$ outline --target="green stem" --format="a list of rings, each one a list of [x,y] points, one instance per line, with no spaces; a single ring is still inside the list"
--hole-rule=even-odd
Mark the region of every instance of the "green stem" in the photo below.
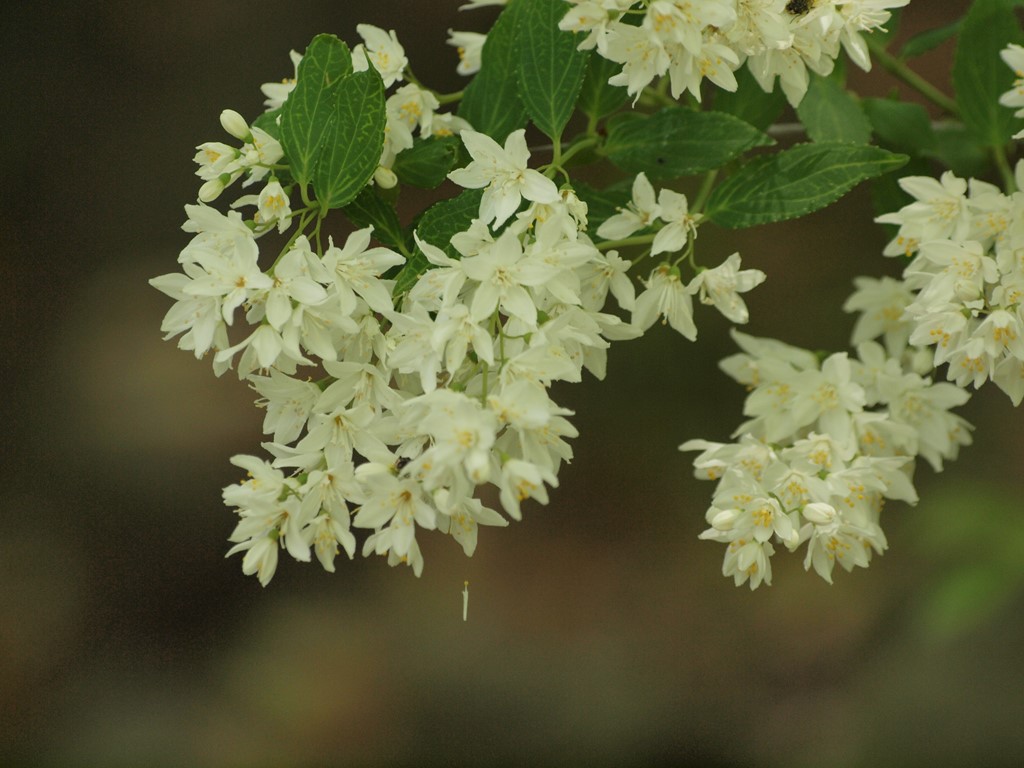
[[[1017,189],[1015,175],[1009,163],[1004,146],[997,146],[992,150],[995,163],[1003,183],[1004,189],[1007,195],[1013,194]]]
[[[581,151],[600,144],[601,138],[595,135],[593,136],[588,136],[572,144],[561,157],[560,162],[563,167],[572,157]]]
[[[404,241],[398,240],[396,244],[401,254],[405,257],[408,262],[412,257],[412,252],[409,250]]]
[[[277,265],[281,259],[291,248],[297,239],[304,233],[305,229],[308,224],[311,217],[316,214],[312,211],[308,209],[303,214],[297,227],[283,247],[273,263],[267,271],[268,274],[272,275]]]
[[[557,168],[561,168],[562,164],[562,148],[561,135],[553,139],[552,159],[551,166]]]
[[[440,105],[447,105],[461,100],[465,92],[462,90],[447,94],[433,93]]]
[[[889,53],[882,44],[869,39],[868,44],[872,54],[885,69],[950,114],[959,117],[961,116],[960,109],[955,100],[943,93],[930,83],[911,69],[905,62]]]
[[[719,172],[717,169],[711,171],[706,174],[692,206],[690,210],[691,215],[695,215],[702,212],[712,191]]]

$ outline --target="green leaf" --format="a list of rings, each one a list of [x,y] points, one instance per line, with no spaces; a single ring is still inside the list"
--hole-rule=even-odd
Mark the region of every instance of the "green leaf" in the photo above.
[[[510,132],[525,127],[527,114],[519,94],[517,78],[519,57],[518,18],[523,7],[519,0],[513,0],[501,13],[489,32],[481,54],[481,69],[465,89],[457,114],[469,122],[473,129],[488,135],[501,145]]]
[[[926,109],[920,104],[898,101],[890,99],[864,99],[862,106],[873,128],[874,133],[880,142],[890,149],[916,156],[932,152],[936,146],[936,140],[930,117]]]
[[[982,176],[989,169],[989,155],[986,149],[959,123],[947,122],[939,124],[934,132],[936,143],[933,156],[957,175],[965,178]]]
[[[402,184],[424,189],[433,189],[444,181],[449,171],[454,168],[459,156],[461,142],[456,136],[440,136],[416,140],[411,148],[400,153],[396,156],[392,169]]]
[[[812,74],[807,92],[797,109],[798,117],[805,127],[809,138],[815,142],[843,142],[857,144],[869,144],[871,136],[871,126],[856,98],[834,79]]]
[[[460,258],[460,254],[450,243],[452,236],[467,229],[475,218],[479,218],[479,209],[483,190],[465,190],[453,198],[436,203],[427,210],[420,219],[415,229],[421,239],[445,251],[448,256],[454,259]]]
[[[358,195],[377,169],[383,148],[385,121],[384,87],[380,76],[372,66],[365,71],[353,73],[343,79],[337,93],[334,114],[325,132],[321,156],[314,169],[313,184],[317,198],[328,208],[338,208],[346,205]]]
[[[603,152],[616,166],[630,173],[646,172],[649,178],[667,178],[703,172],[719,168],[749,149],[775,143],[771,138],[738,118],[719,112],[698,112],[680,107],[669,107],[649,116],[617,122],[610,128]]]
[[[558,141],[573,111],[580,91],[590,52],[576,50],[583,35],[560,30],[558,24],[570,7],[562,0],[516,0],[521,5],[518,50],[519,93],[528,114],[535,125],[554,141]]]
[[[956,48],[952,72],[952,82],[963,121],[972,135],[985,146],[992,147],[1005,145],[1014,131],[1015,118],[1012,110],[997,103],[1000,95],[1012,87],[1015,73],[1003,62],[999,54],[1010,43],[1021,43],[1022,35],[1014,13],[1004,0],[975,0],[964,20]]]
[[[914,58],[930,51],[958,33],[963,24],[963,17],[942,27],[924,31],[913,36],[904,44],[899,53],[899,57],[905,60]]]
[[[871,146],[819,143],[798,145],[777,154],[755,158],[714,190],[708,202],[707,215],[715,223],[728,228],[740,228],[795,218],[823,208],[836,200],[862,181],[882,175],[905,164],[909,158]]]
[[[597,119],[613,112],[623,106],[628,101],[628,92],[624,86],[612,86],[606,81],[621,70],[621,65],[599,56],[591,56],[585,77],[582,84],[578,101],[580,109],[591,118]]]
[[[736,93],[723,90],[715,91],[714,102],[714,110],[733,115],[761,130],[765,130],[777,120],[786,106],[786,98],[780,87],[769,93],[765,93],[747,67],[743,67],[736,74],[738,86]]]
[[[441,249],[451,258],[458,259],[462,256],[451,244],[451,238],[456,234],[469,228],[473,220],[479,216],[479,208],[483,190],[464,190],[456,197],[436,203],[425,212],[415,227],[415,231],[422,240]],[[395,295],[405,293],[431,265],[418,246],[396,278]]]
[[[368,226],[374,226],[373,236],[381,242],[393,248],[401,249],[405,241],[405,234],[400,223],[394,206],[382,199],[375,188],[367,186],[342,210],[352,223],[361,228]]]
[[[293,177],[299,184],[307,184],[312,178],[327,128],[335,111],[335,100],[340,81],[352,72],[351,56],[346,44],[333,35],[321,34],[312,39],[298,68],[296,85],[281,109],[280,140]]]

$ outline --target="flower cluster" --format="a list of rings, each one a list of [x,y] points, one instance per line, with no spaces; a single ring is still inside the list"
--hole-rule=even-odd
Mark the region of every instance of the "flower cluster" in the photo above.
[[[876,318],[886,318],[887,343],[894,355],[906,344],[933,349],[935,366],[948,364],[946,377],[960,386],[978,386],[990,379],[1018,405],[1024,397],[1024,313],[1020,304],[1024,293],[1024,262],[1020,255],[1024,246],[1024,194],[1005,195],[998,187],[975,179],[964,180],[947,171],[940,179],[909,177],[900,180],[900,186],[915,200],[898,211],[878,217],[878,221],[899,226],[897,233],[885,249],[885,255],[910,257],[900,281],[865,282],[851,299],[848,308],[866,310]],[[1024,166],[1018,165],[1018,183],[1024,182]]]
[[[641,330],[647,330],[660,318],[689,340],[696,339],[697,330],[693,320],[692,296],[698,294],[702,303],[713,305],[731,321],[742,324],[748,322],[749,314],[740,293],[747,292],[764,281],[766,276],[761,270],[740,270],[740,256],[736,252],[715,268],[698,269],[695,278],[687,285],[682,279],[679,263],[685,259],[693,259],[693,242],[702,217],[698,214],[691,214],[686,196],[671,189],[661,188],[657,193],[644,173],[639,173],[633,181],[631,201],[616,214],[605,220],[597,229],[598,236],[614,241],[630,237],[639,232],[654,232],[649,255],[682,252],[683,256],[673,261],[664,261],[654,269],[646,283],[646,289],[638,298],[633,309],[633,323]]]
[[[682,449],[703,451],[694,462],[698,477],[720,480],[706,518],[711,527],[700,536],[729,544],[722,572],[754,587],[771,581],[772,541],[792,550],[808,542],[805,564],[829,581],[836,562],[847,569],[868,564],[872,551],[880,553],[887,546],[878,519],[884,498],[916,502],[912,481],[916,456],[924,458],[937,472],[970,441],[969,424],[949,411],[970,398],[964,387],[991,380],[1019,406],[1024,391],[1024,192],[1005,193],[993,184],[945,172],[940,178],[904,177],[898,184],[914,200],[895,212],[879,216],[876,221],[898,227],[883,255],[908,259],[901,279],[860,277],[843,309],[859,314],[852,336],[859,360],[837,353],[820,362],[813,354],[776,342],[734,334],[744,353],[724,360],[721,367],[751,390],[743,412],[750,418],[734,433],[743,437],[734,445],[691,440]],[[1024,48],[1012,44],[1000,54],[1017,75],[1013,88],[998,99],[1003,106],[1024,108]],[[926,375],[945,364],[948,383],[933,383]],[[1024,187],[1024,163],[1019,163],[1010,189]]]
[[[845,308],[864,312],[855,334],[855,340],[884,334],[890,354],[898,355],[924,346],[934,353],[924,365],[947,365],[946,377],[961,387],[992,381],[1018,406],[1024,398],[1024,258],[1024,193],[1005,194],[999,187],[976,179],[965,180],[948,171],[939,178],[905,177],[898,183],[915,201],[894,212],[878,217],[877,221],[899,227],[883,254],[909,258],[901,279],[863,280]],[[1024,48],[1013,44],[1001,53],[1004,60],[1019,75],[1013,89],[1003,94],[999,103],[1012,107],[1024,106],[1020,74],[1024,69]],[[1015,187],[1024,186],[1024,164],[1017,164]]]
[[[744,63],[763,89],[770,93],[777,78],[791,105],[799,104],[808,87],[809,71],[828,76],[842,48],[861,69],[870,70],[869,52],[863,34],[879,29],[891,16],[889,9],[905,6],[908,0],[656,0],[566,0],[574,5],[559,25],[564,29],[587,34],[580,47],[584,49],[596,48],[601,56],[622,65],[622,71],[609,82],[625,86],[635,99],[656,78],[668,75],[674,99],[687,91],[699,102],[704,78],[727,91],[737,90],[736,72]]]
[[[185,230],[195,235],[178,257],[184,272],[154,278],[150,283],[177,301],[164,319],[163,332],[200,358],[211,352],[217,375],[234,366],[260,396],[270,460],[240,455],[231,459],[248,477],[224,490],[224,499],[239,515],[229,554],[244,552],[243,571],[269,583],[282,549],[301,562],[317,558],[329,572],[341,550],[352,558],[357,547],[353,529],[367,529],[362,551],[423,570],[417,530],[437,530],[455,537],[468,555],[475,551],[478,525],[507,525],[507,519],[479,499],[488,485],[507,517],[521,519],[521,503],[531,497],[545,504],[577,433],[548,392],[553,381],[580,381],[584,368],[603,378],[609,341],[637,337],[660,317],[690,339],[696,336],[691,303],[695,293],[738,322],[746,322],[746,309],[738,294],[761,282],[764,273],[740,270],[738,253],[684,285],[677,263],[655,266],[640,294],[626,273],[632,265],[611,247],[615,238],[647,229],[654,254],[691,253],[696,222],[683,195],[664,188],[657,197],[642,173],[634,183],[636,201],[598,228],[598,244],[587,235],[587,207],[567,184],[560,190],[549,177],[532,168],[523,130],[512,132],[501,146],[485,134],[463,129],[460,135],[472,161],[448,175],[458,186],[481,192],[477,218],[447,243],[433,244],[415,234],[416,247],[429,267],[399,292],[394,271],[407,264],[407,253],[372,244],[373,228],[356,230],[340,245],[295,231],[270,268],[261,270],[259,238],[274,229],[287,233],[304,209],[292,210],[289,188],[273,177],[261,194],[241,197],[226,214],[204,204],[188,206]],[[392,109],[389,98],[388,136],[393,149],[406,114],[429,126],[430,104],[422,99],[417,110]],[[394,36],[371,35],[359,28],[368,41],[365,59],[384,72],[397,55],[384,53]],[[610,293],[632,322],[604,310]],[[250,330],[230,341],[240,309]],[[247,181],[267,174],[269,162],[251,164]],[[225,121],[248,139],[247,126],[234,113]],[[246,204],[257,208],[248,221],[235,209]],[[649,219],[631,221],[641,207]]]
[[[969,399],[967,393],[952,384],[938,383],[907,370],[874,341],[858,344],[856,360],[838,352],[821,360],[813,353],[777,341],[733,334],[743,352],[721,361],[722,370],[750,389],[743,411],[749,418],[736,430],[737,442],[726,444],[690,439],[680,449],[702,451],[694,462],[697,478],[719,481],[705,518],[710,526],[700,537],[727,544],[722,573],[753,589],[772,580],[771,559],[778,544],[793,552],[806,543],[804,566],[830,582],[836,564],[847,570],[868,565],[873,552],[881,553],[887,546],[879,521],[885,498],[915,504],[918,498],[912,482],[916,456],[921,456],[939,471],[944,460],[956,459],[960,446],[970,444],[969,424],[948,411]]]
[[[571,413],[551,398],[552,384],[605,376],[610,342],[637,338],[659,323],[695,341],[694,299],[740,325],[750,318],[744,295],[766,279],[734,253],[712,266],[697,258],[697,234],[707,222],[729,228],[785,220],[823,207],[857,183],[897,168],[907,158],[889,151],[884,117],[905,114],[886,101],[865,112],[857,99],[830,99],[815,89],[798,115],[815,141],[743,164],[743,155],[764,136],[736,116],[727,119],[739,138],[717,153],[703,151],[727,118],[697,109],[705,79],[733,91],[742,65],[765,92],[780,87],[793,106],[805,97],[811,72],[826,76],[843,50],[863,69],[871,67],[864,35],[882,27],[905,0],[516,0],[490,36],[448,30],[460,75],[482,74],[464,91],[444,95],[420,85],[394,32],[359,24],[360,43],[351,50],[333,34],[314,37],[304,55],[291,52],[295,77],[262,86],[267,111],[251,123],[231,109],[221,113],[221,126],[233,140],[197,146],[198,203],[185,207],[190,240],[178,257],[181,271],[149,281],[174,300],[161,330],[221,374],[233,368],[252,387],[264,412],[265,455],[231,458],[246,476],[223,490],[224,503],[238,516],[228,554],[242,554],[242,570],[268,584],[283,552],[333,572],[338,554],[378,555],[421,574],[423,531],[447,533],[471,556],[481,527],[521,520],[527,499],[544,504],[573,454]],[[993,380],[1017,404],[1024,400],[1024,197],[1024,162],[1014,176],[999,146],[992,151],[1008,191],[976,179],[909,177],[898,182],[913,202],[877,220],[897,230],[883,253],[907,260],[901,279],[859,277],[844,309],[858,313],[850,353],[818,353],[734,332],[740,351],[720,366],[749,391],[732,443],[688,440],[697,477],[717,481],[702,538],[726,544],[722,573],[751,588],[770,583],[776,550],[803,551],[804,565],[831,583],[836,568],[864,567],[887,547],[880,516],[885,500],[917,503],[914,475],[919,457],[937,471],[971,441],[971,426],[951,411],[968,400],[967,385]],[[1001,54],[1019,78],[999,102],[1024,114],[1024,48],[1012,45]],[[690,151],[696,159],[673,167],[707,172],[692,201],[673,181],[651,184]],[[409,217],[399,184],[450,193],[420,213]],[[836,126],[869,118],[881,146],[855,145]],[[953,114],[961,108],[890,59],[886,66]],[[607,161],[604,188],[581,182],[577,167]],[[528,122],[552,140],[539,163],[526,138]],[[967,18],[959,40],[988,40],[982,18]],[[221,210],[211,205],[236,183],[250,190]],[[696,109],[660,112],[670,93]],[[962,78],[977,77],[971,57],[957,53]],[[349,220],[350,230],[326,229],[331,210]],[[475,0],[462,8],[505,5],[505,0]],[[641,110],[630,116],[623,87]],[[949,383],[931,379],[943,364]]]

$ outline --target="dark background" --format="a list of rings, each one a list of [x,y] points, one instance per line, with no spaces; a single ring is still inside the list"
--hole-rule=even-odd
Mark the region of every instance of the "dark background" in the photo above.
[[[486,29],[494,9],[458,14],[456,0],[292,3],[185,2],[8,4],[3,23],[5,164],[0,213],[4,444],[0,490],[0,765],[225,766],[542,764],[559,765],[911,765],[1015,764],[1024,750],[1021,490],[1022,414],[989,386],[963,412],[977,426],[976,443],[941,476],[920,467],[918,508],[892,504],[883,519],[891,550],[865,571],[839,575],[831,588],[785,553],[775,557],[775,586],[751,593],[720,577],[721,545],[697,541],[713,485],[696,481],[676,445],[693,436],[724,441],[739,419],[743,392],[715,367],[733,349],[723,320],[699,307],[697,344],[655,327],[645,339],[612,347],[607,381],[558,388],[556,399],[577,411],[576,453],[548,507],[527,506],[522,523],[484,531],[471,561],[446,537],[423,535],[426,568],[421,579],[373,560],[340,561],[335,575],[285,559],[267,590],[223,557],[234,516],[220,503],[220,487],[239,479],[230,455],[259,452],[261,417],[246,386],[160,340],[159,324],[170,303],[146,279],[178,269],[174,257],[188,240],[179,227],[200,183],[191,160],[196,143],[223,138],[217,114],[228,106],[254,118],[262,109],[258,84],[291,75],[288,53],[324,30],[354,42],[359,21],[395,29],[421,79],[445,91],[461,87],[445,29]],[[770,278],[750,296],[751,333],[814,348],[844,349],[853,321],[838,310],[856,274],[893,274],[864,189],[826,211],[794,223],[729,234],[702,228],[697,250],[711,262],[736,250]],[[954,19],[967,3],[918,0],[906,11],[902,36]],[[949,42],[917,64],[948,93]],[[861,91],[880,96],[895,84],[879,71]],[[461,622],[462,580],[471,580],[469,622]]]

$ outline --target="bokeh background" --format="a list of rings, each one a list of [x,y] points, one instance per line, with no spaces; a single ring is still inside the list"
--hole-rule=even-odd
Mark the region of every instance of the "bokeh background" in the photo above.
[[[4,440],[0,502],[0,765],[209,766],[418,765],[1018,765],[1024,750],[1024,581],[1021,506],[1024,415],[994,388],[982,392],[962,411],[977,427],[975,444],[941,476],[919,469],[919,507],[891,506],[884,517],[891,550],[865,571],[839,574],[833,587],[803,572],[799,558],[776,557],[775,586],[751,593],[720,577],[721,546],[697,541],[712,486],[694,480],[677,444],[691,437],[725,440],[738,421],[743,392],[715,367],[733,349],[724,321],[700,310],[698,344],[659,330],[611,349],[608,380],[560,388],[555,397],[577,412],[576,457],[547,507],[527,507],[522,524],[485,530],[472,560],[446,537],[422,536],[427,566],[421,579],[376,560],[340,561],[336,575],[287,561],[266,590],[223,555],[234,518],[220,502],[221,487],[238,479],[229,455],[258,451],[261,419],[250,389],[160,340],[159,323],[170,303],[146,279],[176,269],[184,204],[195,200],[194,146],[221,137],[217,114],[227,106],[253,117],[262,110],[258,84],[290,75],[289,50],[328,30],[354,43],[359,21],[396,29],[420,78],[444,91],[460,87],[445,29],[486,29],[494,9],[460,14],[457,0],[130,3],[9,3],[0,22],[5,89],[0,292]],[[734,233],[701,229],[701,254],[742,252],[745,264],[765,270],[770,280],[751,295],[751,333],[814,348],[844,349],[853,322],[838,310],[856,274],[893,274],[863,188],[826,211],[794,223]],[[900,37],[953,20],[968,3],[915,0],[905,13]],[[946,43],[917,64],[947,91],[952,46]],[[879,72],[861,90],[880,96],[897,85]],[[469,622],[461,621],[463,580],[471,581]]]

